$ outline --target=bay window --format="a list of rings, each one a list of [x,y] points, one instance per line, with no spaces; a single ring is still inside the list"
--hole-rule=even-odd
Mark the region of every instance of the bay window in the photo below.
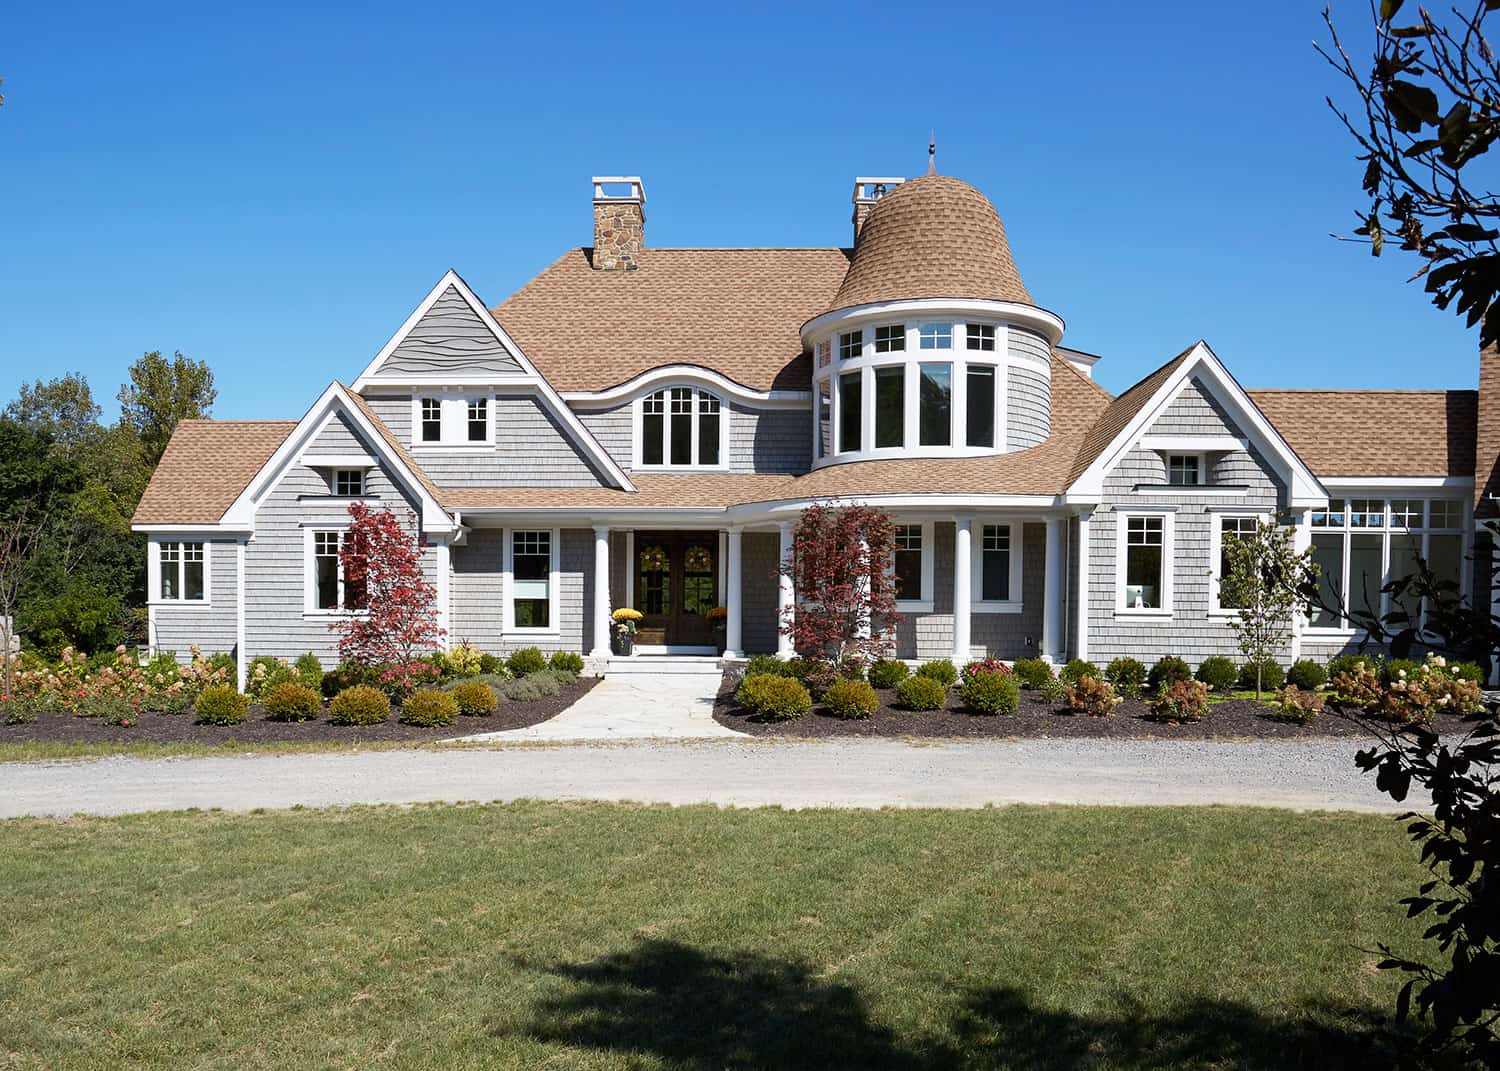
[[[919,444],[925,446],[945,446],[951,444],[952,400],[952,365],[923,363],[919,367],[920,378],[919,395]]]
[[[556,568],[557,530],[511,530],[508,534],[505,567],[507,585],[505,630],[547,632],[555,631],[557,590]]]
[[[206,551],[204,542],[171,541],[158,544],[158,580],[156,592],[158,602],[207,602],[206,579]]]
[[[863,351],[863,332],[857,329],[856,331],[844,333],[839,336],[839,354],[842,362],[860,357]]]
[[[1118,609],[1129,612],[1170,612],[1170,535],[1173,518],[1168,514],[1123,514],[1119,514],[1117,583]]]
[[[876,448],[899,448],[905,445],[904,425],[905,421],[905,365],[882,367],[875,369],[875,435],[874,444]]]
[[[705,390],[684,386],[658,390],[642,398],[639,407],[639,464],[644,467],[719,467],[722,457],[723,422],[722,403],[718,396]]]

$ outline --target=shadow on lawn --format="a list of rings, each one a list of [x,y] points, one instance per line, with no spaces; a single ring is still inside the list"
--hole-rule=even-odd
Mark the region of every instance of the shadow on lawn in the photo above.
[[[1021,990],[997,987],[972,993],[947,1029],[926,1023],[927,1037],[904,1038],[872,1020],[864,994],[850,984],[821,980],[801,964],[749,952],[715,956],[675,942],[648,940],[629,950],[584,963],[536,967],[573,983],[569,991],[542,1001],[525,1024],[503,1031],[541,1041],[630,1057],[652,1056],[670,1067],[693,1069],[893,1069],[897,1071],[998,1068],[1079,1069],[1097,1067],[1137,1069],[1183,1066],[1254,1068],[1376,1068],[1390,1065],[1391,1056],[1370,1013],[1350,1009],[1310,1008],[1320,1021],[1273,1021],[1239,1004],[1203,1001],[1185,1004],[1166,1017],[1139,1011],[1091,1016],[1035,1008]]]

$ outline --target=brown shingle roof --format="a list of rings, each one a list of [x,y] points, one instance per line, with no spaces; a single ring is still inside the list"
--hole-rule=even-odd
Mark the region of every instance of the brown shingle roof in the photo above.
[[[881,301],[926,298],[964,298],[1033,303],[1015,265],[1000,217],[991,202],[977,188],[949,176],[930,175],[897,186],[874,206],[862,228],[849,270],[828,308],[837,309]]]
[[[132,517],[133,524],[210,524],[218,522],[224,513],[297,425],[298,421],[186,420],[179,423]]]
[[[557,391],[593,391],[615,386],[647,370],[681,362],[708,367],[751,389],[809,390],[810,368],[799,334],[800,325],[826,307],[849,267],[849,252],[841,249],[662,249],[646,248],[636,271],[594,271],[589,249],[572,249],[493,310],[497,319]]]
[[[1088,430],[1082,447],[1076,457],[1069,478],[1070,483],[1078,478],[1107,448],[1196,347],[1195,343],[1148,375],[1114,399]]]
[[[391,450],[395,453],[412,472],[430,496],[441,503],[441,495],[438,488],[410,453],[369,404],[364,397],[346,388],[346,391],[364,415],[372,424]]]
[[[484,507],[553,509],[602,507],[628,509],[685,508],[717,509],[745,502],[772,500],[781,497],[778,492],[788,481],[785,475],[717,474],[637,474],[633,478],[637,493],[605,487],[550,488],[538,487],[452,487],[441,490],[441,501],[445,507],[463,510]]]
[[[1474,475],[1477,393],[1471,390],[1429,391],[1412,390],[1253,390],[1246,392],[1317,476],[1389,477],[1414,476],[1470,476]]]

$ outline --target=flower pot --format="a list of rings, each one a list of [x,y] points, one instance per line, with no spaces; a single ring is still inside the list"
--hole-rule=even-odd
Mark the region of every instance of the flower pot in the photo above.
[[[616,632],[614,636],[612,646],[614,654],[627,658],[633,654],[634,638],[633,634]]]

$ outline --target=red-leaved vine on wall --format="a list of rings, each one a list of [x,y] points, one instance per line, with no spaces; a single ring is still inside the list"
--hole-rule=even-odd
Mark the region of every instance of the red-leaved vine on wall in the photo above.
[[[421,548],[417,538],[415,520],[409,513],[407,525],[388,509],[373,510],[363,503],[355,502],[348,507],[351,523],[339,547],[347,604],[362,611],[339,619],[329,626],[338,633],[341,660],[379,669],[387,690],[409,692],[432,675],[432,667],[420,659],[438,647],[445,632],[438,624],[437,588],[424,577]]]
[[[890,515],[868,506],[815,505],[804,510],[796,529],[792,553],[781,567],[783,575],[791,576],[798,599],[794,609],[781,624],[781,631],[790,636],[797,651],[839,662],[850,655],[870,662],[891,649],[895,628],[896,583],[892,568],[894,528]]]

